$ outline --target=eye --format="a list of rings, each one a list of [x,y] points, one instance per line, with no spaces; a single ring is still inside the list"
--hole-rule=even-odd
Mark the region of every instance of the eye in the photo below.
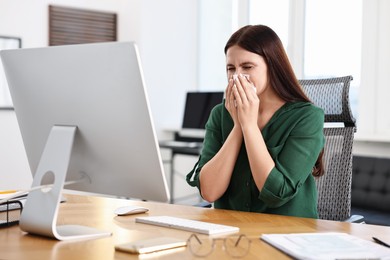
[[[227,67],[226,69],[227,73],[234,73],[235,69],[234,67]]]
[[[254,67],[252,66],[246,65],[248,66],[243,66],[243,69],[245,70],[249,70]]]

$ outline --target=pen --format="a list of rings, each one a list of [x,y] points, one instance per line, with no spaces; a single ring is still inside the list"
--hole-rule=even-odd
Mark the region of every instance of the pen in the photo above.
[[[5,191],[0,191],[0,194],[8,194],[17,192],[17,190],[3,190]]]
[[[389,247],[390,247],[390,245],[379,239],[375,237],[372,237],[373,240],[377,243],[384,246]]]

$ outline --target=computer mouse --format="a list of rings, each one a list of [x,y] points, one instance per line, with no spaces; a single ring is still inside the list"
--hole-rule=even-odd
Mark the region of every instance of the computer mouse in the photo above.
[[[144,213],[148,211],[149,209],[144,207],[131,205],[127,205],[129,206],[125,206],[117,208],[114,212],[116,215],[121,216],[129,215],[134,214]]]

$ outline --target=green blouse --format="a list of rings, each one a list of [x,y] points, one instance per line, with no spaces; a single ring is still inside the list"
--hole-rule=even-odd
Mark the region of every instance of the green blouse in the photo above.
[[[317,193],[316,186],[312,171],[319,154],[324,145],[323,127],[324,121],[324,111],[308,102],[295,102],[293,103],[285,103],[273,116],[263,129],[262,134],[269,152],[275,163],[275,167],[271,171],[260,193],[257,187],[251,173],[244,142],[239,153],[232,175],[229,186],[223,196],[214,202],[214,207],[217,208],[266,213],[303,217],[318,218],[317,207]],[[233,120],[222,102],[213,109],[206,125],[206,133],[201,154],[194,168],[187,176],[187,182],[192,186],[196,186],[200,190],[199,174],[201,169],[219,150],[227,138],[233,127]]]

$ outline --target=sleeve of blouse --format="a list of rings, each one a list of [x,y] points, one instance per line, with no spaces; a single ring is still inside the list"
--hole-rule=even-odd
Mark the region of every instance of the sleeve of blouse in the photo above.
[[[320,152],[324,145],[323,127],[324,121],[324,113],[320,108],[311,109],[303,116],[290,133],[284,144],[270,149],[268,149],[275,162],[275,166],[271,171],[260,193],[259,198],[266,203],[268,207],[280,207],[295,196],[307,178],[312,174],[312,170]]]
[[[203,147],[197,163],[196,163],[191,171],[187,174],[186,179],[187,183],[191,186],[196,187],[200,190],[199,174],[202,168],[209,160],[213,158],[216,153],[218,152],[222,145],[221,128],[221,117],[222,109],[224,104],[220,104],[215,107],[211,112],[208,120],[205,127],[206,129],[205,137],[203,143]]]

